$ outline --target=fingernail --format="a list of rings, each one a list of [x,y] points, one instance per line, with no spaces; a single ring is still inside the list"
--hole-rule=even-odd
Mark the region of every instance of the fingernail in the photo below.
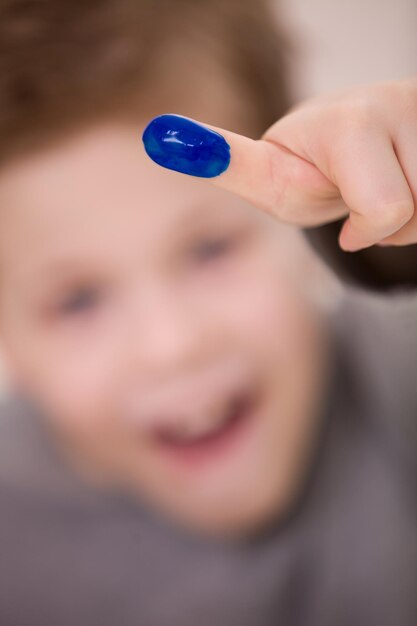
[[[228,168],[230,161],[230,147],[222,135],[186,117],[170,114],[166,114],[154,118],[145,129],[142,138],[146,152],[153,161],[166,168],[190,175],[205,178],[212,178],[218,176]]]

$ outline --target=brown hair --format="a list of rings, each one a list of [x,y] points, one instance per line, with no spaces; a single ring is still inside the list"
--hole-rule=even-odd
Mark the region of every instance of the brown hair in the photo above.
[[[206,50],[209,55],[221,49],[221,62],[239,84],[254,110],[253,130],[258,136],[290,107],[286,76],[286,56],[287,40],[278,29],[267,0],[2,0],[0,7],[0,159],[7,158],[14,149],[25,148],[32,142],[46,139],[81,124],[118,111],[122,112],[134,107],[140,111],[141,103],[140,93],[150,89],[162,80],[161,70],[169,59],[169,46],[182,39],[197,50]]]
[[[292,48],[284,32],[279,29],[267,0],[0,0],[0,161],[9,159],[14,152],[25,150],[106,115],[131,112],[153,114],[145,109],[143,93],[158,93],[161,84],[167,81],[176,58],[171,51],[180,42],[187,42],[186,54],[181,57],[179,72],[187,71],[187,64],[198,64],[202,52],[223,66],[252,116],[251,127],[253,136],[259,136],[291,106],[288,85],[287,58]],[[416,246],[384,250],[374,247],[352,255],[343,252],[336,241],[340,222],[305,231],[316,248],[342,277],[379,289],[396,284],[417,284]],[[155,96],[155,113],[159,113]],[[216,120],[203,120],[215,124]]]

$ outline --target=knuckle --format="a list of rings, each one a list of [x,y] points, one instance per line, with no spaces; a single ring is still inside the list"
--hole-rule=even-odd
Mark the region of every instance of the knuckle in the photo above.
[[[342,113],[341,121],[348,132],[347,137],[352,133],[357,134],[369,130],[369,128],[375,125],[376,120],[377,106],[372,98],[364,94],[362,94],[357,96],[347,104]]]
[[[412,201],[404,200],[405,201],[392,202],[383,205],[377,208],[373,211],[373,217],[377,218],[381,226],[386,226],[387,228],[394,227],[400,227],[408,222],[412,217],[414,213],[414,207]]]
[[[410,220],[414,213],[414,206],[411,200],[409,201],[404,201],[395,203],[390,209],[393,214],[393,219],[395,219],[397,223],[405,223]]]
[[[414,127],[417,122],[417,80],[414,82],[407,82],[404,87],[400,95],[402,98],[402,114],[399,119],[398,129],[404,128],[406,133],[410,133],[410,124]]]

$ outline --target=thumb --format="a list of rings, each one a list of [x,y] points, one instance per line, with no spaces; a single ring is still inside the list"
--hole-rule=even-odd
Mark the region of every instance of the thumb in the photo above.
[[[257,207],[291,223],[307,226],[331,221],[346,214],[347,210],[336,186],[323,175],[313,164],[282,146],[269,140],[255,140],[219,128],[206,126],[184,117],[176,115],[162,115],[151,121],[143,133],[143,140],[146,152],[155,162],[164,167],[187,174],[209,179],[215,185],[238,195]]]

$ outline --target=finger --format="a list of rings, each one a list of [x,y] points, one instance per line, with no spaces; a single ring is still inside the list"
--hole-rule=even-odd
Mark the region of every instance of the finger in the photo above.
[[[381,245],[392,245],[401,246],[413,244],[417,244],[417,177],[416,173],[417,153],[417,116],[413,109],[412,115],[412,119],[408,120],[403,126],[404,131],[397,136],[396,141],[396,153],[402,169],[410,187],[414,202],[414,214],[408,223],[393,235],[381,241]]]
[[[404,246],[412,244],[417,244],[417,215],[415,214],[411,220],[403,227],[393,235],[383,239],[379,244],[383,246],[386,245],[400,246]]]
[[[342,147],[337,158],[333,158],[333,178],[340,190],[342,196],[351,212],[340,233],[339,241],[343,250],[352,251],[371,246],[398,231],[411,219],[414,213],[414,205],[413,196],[390,139],[376,130],[363,134],[361,139],[353,138]]]
[[[215,127],[208,127],[189,119],[174,115],[164,115],[152,121],[145,130],[143,135],[146,151],[158,164],[189,174],[210,178],[214,185],[236,194],[260,208],[290,222],[305,225],[327,222],[346,214],[346,208],[341,201],[338,189],[311,163],[279,145],[267,140],[255,140]]]
[[[251,203],[285,221],[303,226],[313,226],[335,220],[347,214],[347,208],[340,196],[337,186],[333,183],[309,161],[293,153],[283,146],[268,140],[254,140],[220,129],[215,130],[221,132],[231,147],[231,160],[229,168],[220,176],[211,180],[215,185],[239,195]]]
[[[390,245],[395,246],[404,246],[413,244],[417,244],[417,216],[416,211],[413,216],[409,222],[394,234],[390,236],[385,238],[379,242],[379,245],[386,246]]]

